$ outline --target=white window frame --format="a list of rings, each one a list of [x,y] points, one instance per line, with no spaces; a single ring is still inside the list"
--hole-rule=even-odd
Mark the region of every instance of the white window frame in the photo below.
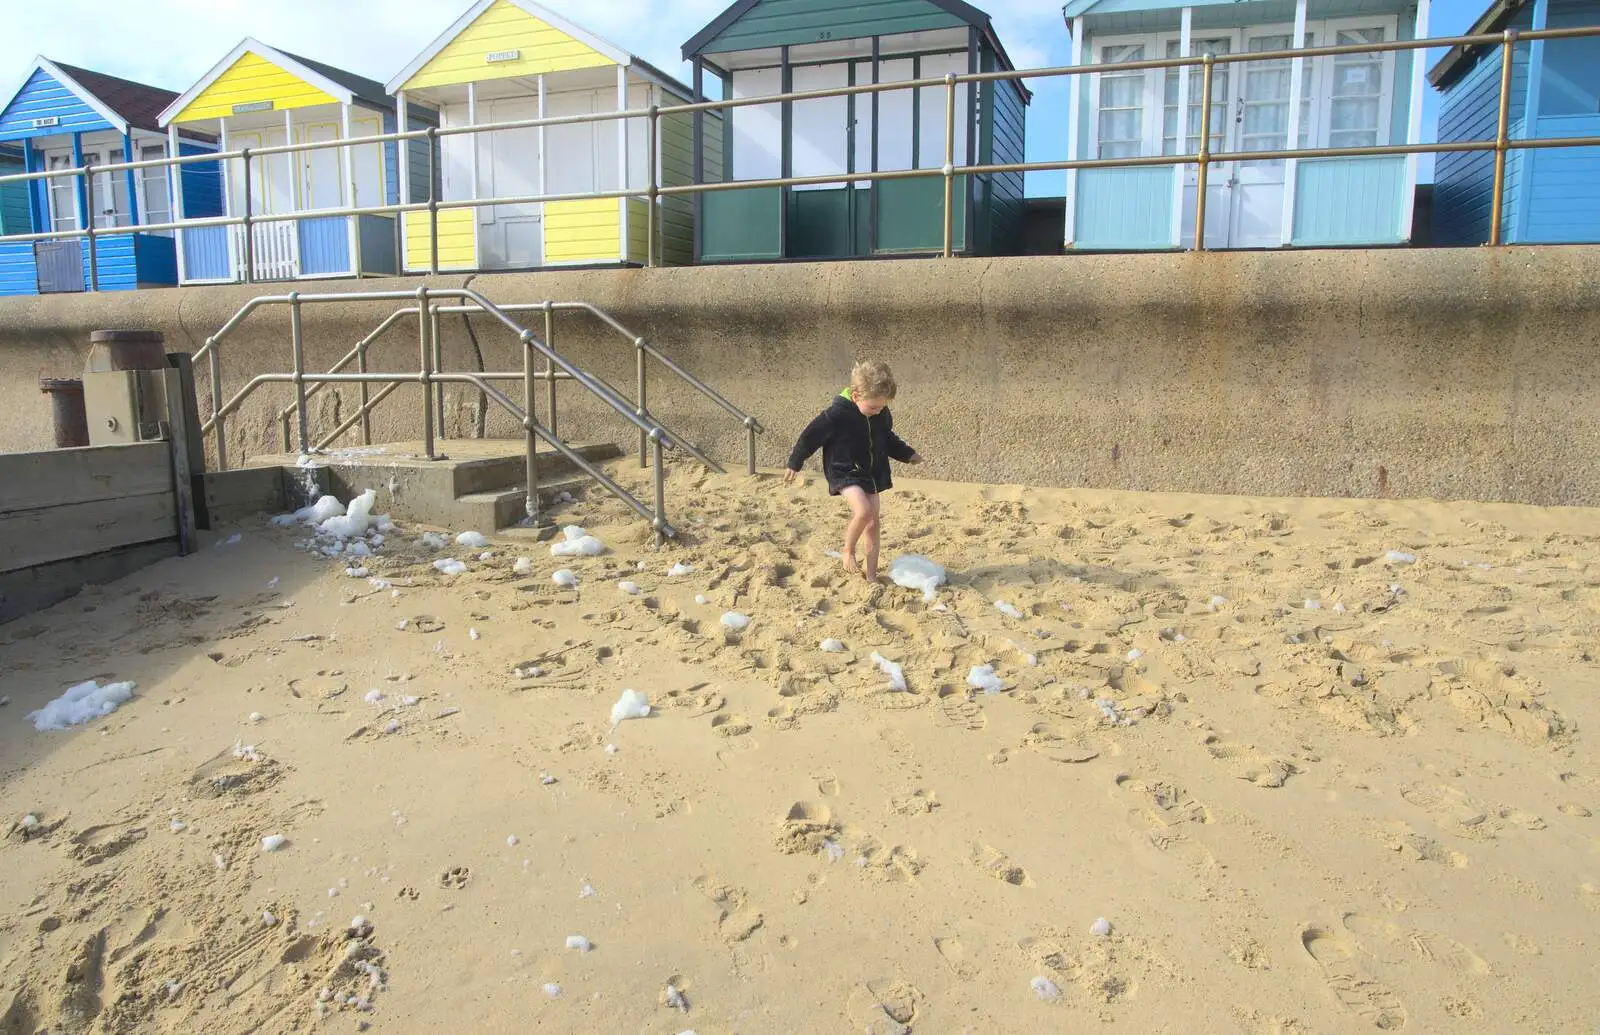
[[[1334,58],[1327,56],[1306,60],[1304,75],[1312,81],[1307,147],[1327,147],[1331,119]],[[1153,156],[1162,153],[1165,103],[1164,82],[1167,68],[1146,69],[1142,100],[1144,114],[1140,155]],[[1340,31],[1381,28],[1386,42],[1398,40],[1398,18],[1393,14],[1308,21],[1305,30],[1321,47],[1333,44]],[[1107,48],[1143,44],[1147,58],[1165,58],[1167,41],[1181,39],[1180,33],[1168,32],[1097,36],[1090,38],[1091,64],[1101,65]],[[1396,84],[1394,51],[1380,53],[1382,84],[1379,103],[1378,144],[1389,144]],[[1247,26],[1240,29],[1192,30],[1190,40],[1234,35],[1235,53],[1241,53],[1253,35],[1286,35],[1293,39],[1293,23]],[[1100,156],[1100,72],[1089,74],[1088,139],[1089,157]],[[1236,64],[1230,71],[1229,127],[1224,134],[1224,151],[1238,149],[1236,122],[1232,115],[1242,88],[1244,66]],[[1188,137],[1184,113],[1180,113],[1180,140]]]
[[[1163,69],[1148,69],[1143,72],[1144,82],[1141,97],[1143,115],[1141,131],[1141,158],[1160,154],[1160,148],[1164,100],[1159,77],[1155,74]],[[1090,64],[1105,66],[1104,53],[1108,48],[1143,44],[1147,61],[1158,57],[1157,34],[1126,34],[1093,38]],[[1089,157],[1098,159],[1100,155],[1100,81],[1103,75],[1097,71],[1087,77],[1090,102],[1088,115],[1090,131],[1088,137]]]
[[[170,181],[167,168],[135,170],[135,193],[140,225],[155,222],[151,217],[151,208],[148,202],[150,185],[154,183],[167,197],[166,202],[167,217],[160,222],[173,222],[172,200],[170,196]],[[154,160],[167,157],[167,140],[135,139],[134,146],[139,155],[138,161]],[[172,237],[173,230],[152,231],[155,235]],[[158,155],[147,158],[143,152],[153,149],[160,151]]]
[[[1237,145],[1235,129],[1236,122],[1232,114],[1238,95],[1235,81],[1243,76],[1243,67],[1233,63],[1227,70],[1230,87],[1235,91],[1223,100],[1225,127],[1221,135],[1223,139],[1221,151],[1233,150]],[[1164,151],[1165,81],[1168,72],[1177,71],[1181,74],[1197,73],[1199,66],[1189,66],[1179,69],[1153,69],[1159,104],[1160,123],[1155,134],[1157,153]],[[1230,41],[1231,53],[1238,53],[1244,45],[1247,30],[1235,28],[1212,30],[1191,30],[1191,49],[1201,40],[1227,37]],[[1177,43],[1181,49],[1182,33],[1169,31],[1157,34],[1157,58],[1166,58],[1169,43]],[[1187,112],[1180,110],[1178,118],[1177,153],[1187,153]],[[1198,109],[1201,102],[1198,86],[1191,85],[1187,103]],[[1217,100],[1213,96],[1213,107],[1217,106]],[[1213,126],[1213,136],[1217,135]]]

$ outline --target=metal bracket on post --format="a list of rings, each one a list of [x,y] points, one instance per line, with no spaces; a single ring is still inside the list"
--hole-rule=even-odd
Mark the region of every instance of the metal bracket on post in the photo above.
[[[428,460],[435,460],[434,415],[432,384],[432,353],[430,339],[430,319],[429,290],[425,285],[417,289],[419,330],[419,346],[421,365],[419,380],[422,387],[425,455]]]
[[[94,187],[92,175],[93,159],[84,160],[83,171],[85,183],[85,194],[88,209],[86,223],[87,244],[89,273],[89,283],[91,292],[98,292],[98,261],[95,231],[95,216]]]
[[[310,443],[306,388],[302,312],[299,292],[291,291],[288,296],[290,307],[292,361],[294,365],[293,374],[298,415],[298,439],[299,451],[303,455],[309,452]]]
[[[943,168],[943,258],[953,258],[954,244],[953,226],[954,212],[953,189],[954,167],[954,136],[956,97],[956,76],[949,72],[945,75],[946,91],[945,161]]]
[[[1203,59],[1202,105],[1201,110],[1199,148],[1197,154],[1197,188],[1195,238],[1194,250],[1203,251],[1205,247],[1205,227],[1210,151],[1209,145],[1214,65],[1214,56],[1208,52]]]
[[[429,269],[430,275],[437,276],[439,271],[438,224],[438,169],[439,163],[437,127],[429,126],[426,131],[428,144],[429,198],[428,202],[429,218],[429,246],[430,252]]]
[[[1503,220],[1505,172],[1509,141],[1509,115],[1513,70],[1514,47],[1519,32],[1508,28],[1503,34],[1501,71],[1492,186],[1492,198],[1489,246],[1503,245]]]
[[[636,415],[642,420],[648,420],[647,397],[647,361],[644,337],[639,337],[634,340],[636,352],[637,396],[637,406]],[[639,433],[639,461],[641,469],[647,465],[647,439],[651,434],[640,428]],[[659,449],[657,449],[657,460],[659,465]]]
[[[668,525],[665,512],[665,475],[661,429],[657,427],[649,433],[649,439],[652,445],[654,468],[653,472],[655,512],[652,524],[655,532],[656,546],[658,550],[664,542]]]
[[[552,436],[559,436],[558,425],[556,380],[553,361],[547,357],[544,375],[546,379],[548,422],[548,426]],[[547,300],[544,304],[545,334],[545,345],[554,352],[554,302]]]
[[[658,182],[656,160],[658,133],[658,106],[653,104],[649,107],[649,117],[647,121],[647,138],[646,159],[648,172],[647,185],[648,208],[647,217],[647,248],[646,263],[648,269],[656,266],[657,228]]]
[[[249,284],[254,283],[254,241],[252,229],[252,209],[251,190],[252,180],[250,156],[250,149],[246,147],[241,150],[244,210],[243,217],[243,242],[242,249],[244,261],[244,283]]]

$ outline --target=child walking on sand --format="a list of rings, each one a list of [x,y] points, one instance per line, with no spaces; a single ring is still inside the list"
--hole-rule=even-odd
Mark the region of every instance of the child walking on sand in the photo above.
[[[791,485],[809,457],[821,448],[823,471],[831,495],[843,496],[852,511],[845,532],[842,554],[845,567],[862,574],[868,582],[876,582],[880,542],[880,493],[892,487],[890,459],[917,465],[924,459],[895,434],[888,404],[897,395],[897,384],[887,364],[869,360],[854,365],[850,384],[804,429],[788,459],[784,482]],[[866,541],[865,568],[863,572],[855,554],[858,541],[864,537]]]

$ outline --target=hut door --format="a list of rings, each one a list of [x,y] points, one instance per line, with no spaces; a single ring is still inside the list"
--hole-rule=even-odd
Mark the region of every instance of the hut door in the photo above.
[[[842,182],[792,187],[788,201],[788,256],[795,258],[842,258],[857,254],[857,243],[854,239],[854,190]],[[792,107],[792,174],[798,178],[849,173],[849,101],[843,96],[795,102]],[[793,89],[797,92],[846,87],[849,81],[849,66],[843,63],[794,67],[792,74]]]
[[[1199,149],[1204,73],[1200,66],[1189,66],[1186,111],[1178,113],[1180,70],[1170,67],[1164,74],[1163,154],[1196,153]],[[1228,247],[1236,166],[1232,163],[1218,163],[1208,168],[1206,234],[1207,247]],[[1208,149],[1213,153],[1228,150],[1234,138],[1233,129],[1238,73],[1236,64],[1214,65]],[[1182,167],[1183,187],[1180,242],[1185,247],[1193,247],[1197,206],[1198,177],[1195,166]],[[1235,33],[1225,31],[1209,37],[1195,36],[1191,42],[1191,55],[1228,54],[1239,49]],[[1178,57],[1182,48],[1177,38],[1168,38],[1165,45],[1166,57]]]
[[[1249,62],[1239,67],[1241,79],[1235,114],[1239,134],[1237,144],[1240,151],[1282,150],[1292,146],[1288,140],[1292,64],[1291,60]],[[1238,162],[1229,239],[1231,246],[1245,248],[1273,248],[1281,245],[1286,166],[1282,159]],[[1246,40],[1247,51],[1259,52],[1290,49],[1293,31],[1276,30],[1251,33]],[[1300,146],[1304,146],[1309,126],[1309,101],[1312,77],[1308,61],[1303,81],[1302,111],[1299,128]],[[1307,45],[1314,45],[1308,32]]]
[[[535,196],[542,193],[540,179],[541,159],[538,128],[480,133],[479,197],[504,197]],[[507,269],[535,267],[543,264],[542,206],[536,203],[497,206],[481,210],[483,260],[485,267]],[[479,106],[479,122],[505,122],[538,119],[538,100],[531,98],[500,99]]]

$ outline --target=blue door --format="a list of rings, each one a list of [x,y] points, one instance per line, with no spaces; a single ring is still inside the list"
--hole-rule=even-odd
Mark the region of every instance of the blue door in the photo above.
[[[85,288],[84,261],[81,241],[76,239],[35,242],[35,255],[40,294],[51,293],[83,292]]]

